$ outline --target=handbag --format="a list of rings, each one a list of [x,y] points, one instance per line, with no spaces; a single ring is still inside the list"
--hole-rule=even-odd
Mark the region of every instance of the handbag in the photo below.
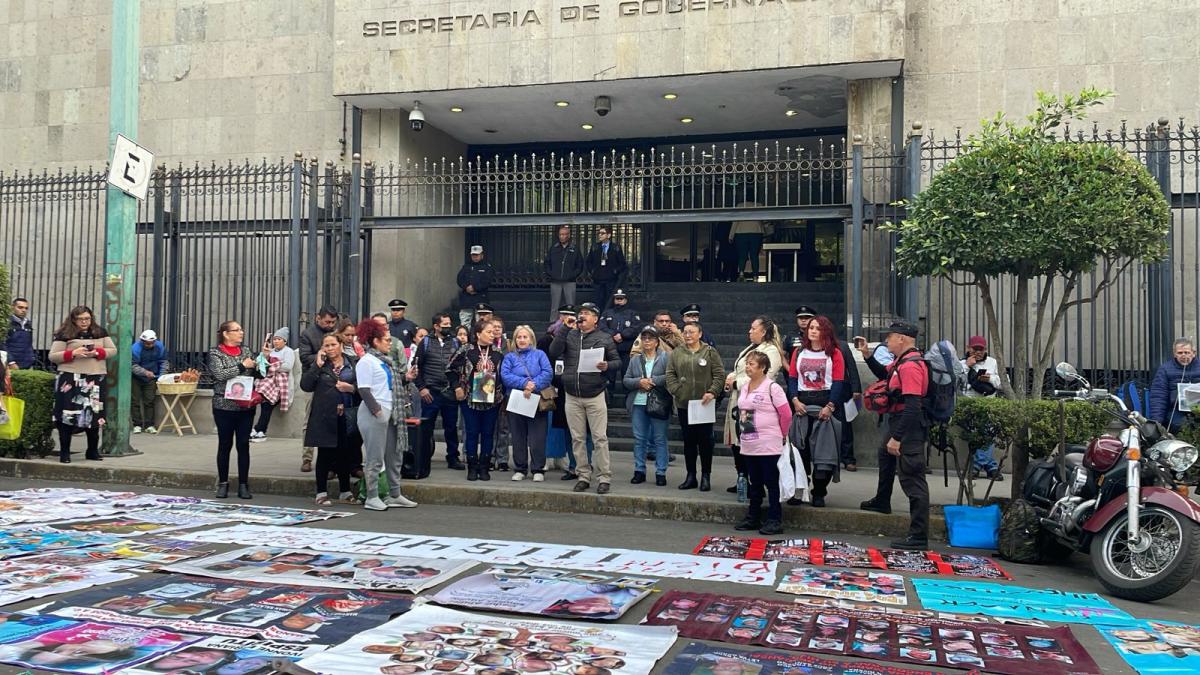
[[[0,440],[15,440],[20,437],[23,422],[25,403],[22,399],[16,398],[13,394],[10,381],[5,377],[5,394],[0,397],[0,409],[4,414],[5,419],[0,422]]]
[[[646,414],[652,418],[662,420],[670,420],[673,407],[673,398],[665,388],[656,386],[647,393],[646,404]]]

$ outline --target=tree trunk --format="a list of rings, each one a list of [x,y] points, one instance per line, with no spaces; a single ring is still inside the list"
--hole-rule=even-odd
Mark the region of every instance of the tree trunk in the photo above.
[[[1028,396],[1029,343],[1028,345],[1029,277],[1019,274],[1016,280],[1016,289],[1011,320],[1013,321],[1013,392],[1015,400],[1025,400]],[[1021,498],[1023,481],[1028,463],[1028,451],[1027,444],[1020,441],[1018,436],[1018,441],[1013,445],[1012,464],[1013,477],[1011,495],[1013,499]]]

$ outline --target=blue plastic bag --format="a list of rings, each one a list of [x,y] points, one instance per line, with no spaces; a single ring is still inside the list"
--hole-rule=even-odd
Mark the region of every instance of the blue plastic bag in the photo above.
[[[998,543],[998,531],[1001,519],[1000,506],[994,504],[986,507],[957,506],[944,506],[944,513],[951,546],[968,548],[995,549]]]

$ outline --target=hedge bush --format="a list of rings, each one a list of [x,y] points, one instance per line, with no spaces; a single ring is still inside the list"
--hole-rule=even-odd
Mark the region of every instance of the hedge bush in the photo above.
[[[958,429],[960,437],[973,449],[988,446],[994,439],[999,447],[1026,447],[1030,458],[1039,459],[1050,455],[1058,445],[1060,438],[1058,402],[1049,400],[1016,400],[994,398],[959,398],[951,424]],[[1114,419],[1102,404],[1074,401],[1065,403],[1065,427],[1067,443],[1084,444],[1104,431]]]
[[[54,374],[37,370],[12,370],[10,374],[15,397],[24,400],[25,406],[21,437],[14,441],[0,440],[0,456],[5,457],[25,458],[32,455],[43,456],[54,451],[52,436],[53,427],[52,418],[54,399]]]

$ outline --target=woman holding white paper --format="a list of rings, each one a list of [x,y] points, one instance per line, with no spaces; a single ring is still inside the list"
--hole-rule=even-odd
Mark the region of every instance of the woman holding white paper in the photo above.
[[[506,354],[501,365],[501,378],[506,389],[510,390],[510,399],[523,399],[533,405],[535,414],[531,417],[520,414],[508,414],[507,418],[511,435],[514,470],[512,480],[517,481],[523,480],[529,472],[534,482],[544,481],[545,450],[548,412],[539,410],[530,399],[542,400],[541,392],[550,386],[553,375],[553,370],[546,354],[535,346],[536,337],[529,325],[520,325],[514,332],[515,351]]]
[[[776,535],[782,533],[782,511],[780,501],[780,480],[778,463],[791,422],[792,417],[786,394],[780,386],[766,376],[772,366],[769,356],[761,352],[752,352],[747,355],[744,369],[748,379],[746,384],[738,389],[737,407],[742,459],[748,481],[748,513],[734,528],[738,530],[757,530],[764,535]],[[762,519],[762,499],[765,493],[768,499],[768,508],[765,524]]]
[[[716,400],[723,390],[726,375],[720,355],[715,348],[702,342],[703,329],[700,322],[686,324],[682,330],[684,342],[683,346],[672,351],[667,366],[667,388],[676,403],[684,439],[685,462],[687,475],[679,489],[684,490],[699,487],[700,491],[709,491],[711,487],[711,470],[714,445],[713,428],[715,422]],[[700,482],[696,481],[696,461],[698,454],[701,461]]]

